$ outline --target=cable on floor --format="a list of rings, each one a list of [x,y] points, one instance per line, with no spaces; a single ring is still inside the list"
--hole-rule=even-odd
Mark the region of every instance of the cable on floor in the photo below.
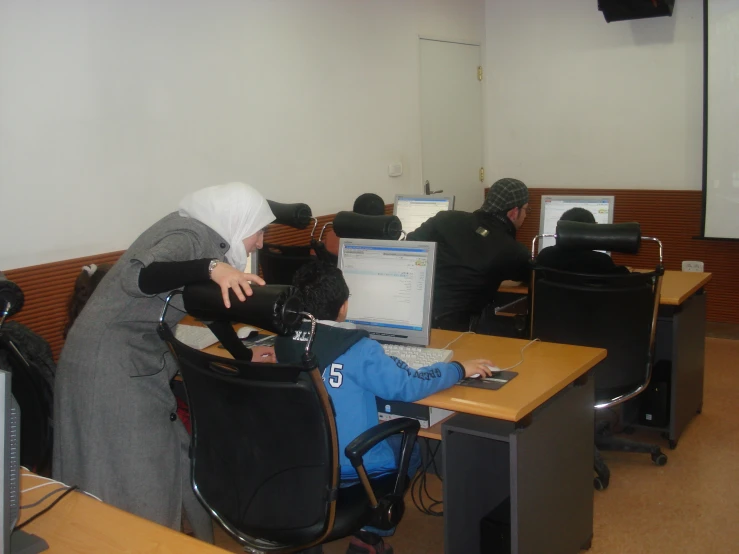
[[[429,439],[424,437],[428,459],[414,477],[411,483],[411,498],[416,508],[423,514],[435,517],[443,517],[443,509],[436,509],[440,506],[443,506],[443,500],[434,498],[429,492],[427,486],[427,473],[430,467],[438,477],[441,473],[436,465],[435,459],[442,442],[439,441],[435,449],[432,449]],[[424,495],[431,502],[427,505],[424,499]],[[443,481],[440,476],[439,481]]]

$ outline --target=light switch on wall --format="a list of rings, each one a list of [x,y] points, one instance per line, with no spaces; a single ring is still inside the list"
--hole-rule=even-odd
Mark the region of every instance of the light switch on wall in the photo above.
[[[396,177],[401,176],[403,172],[403,168],[402,163],[396,162],[389,164],[388,169],[388,175],[391,177]]]

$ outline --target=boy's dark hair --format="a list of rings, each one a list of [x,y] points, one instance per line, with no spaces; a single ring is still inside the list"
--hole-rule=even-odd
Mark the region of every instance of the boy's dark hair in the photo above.
[[[336,321],[341,307],[349,298],[349,290],[341,270],[331,264],[320,261],[315,261],[302,266],[295,274],[293,278],[293,284],[298,290],[298,295],[303,302],[306,311],[318,319]]]
[[[586,223],[596,223],[594,216],[590,211],[584,208],[580,207],[574,207],[564,212],[560,218],[561,221],[572,221]]]
[[[385,204],[383,200],[379,195],[372,193],[364,193],[355,200],[353,207],[353,212],[365,215],[385,215]]]
[[[68,302],[68,320],[63,333],[65,339],[72,325],[84,307],[97,286],[114,264],[105,263],[98,265],[85,266],[75,281],[74,290]]]

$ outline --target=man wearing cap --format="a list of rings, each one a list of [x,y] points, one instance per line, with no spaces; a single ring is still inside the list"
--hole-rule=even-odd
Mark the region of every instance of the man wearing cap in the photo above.
[[[458,211],[447,211],[439,212],[407,236],[407,240],[437,242],[436,270],[432,316],[434,327],[456,330],[468,330],[470,316],[478,314],[493,300],[502,280],[523,280],[527,278],[530,254],[524,246],[515,240],[516,232],[524,222],[528,209],[528,190],[525,184],[517,179],[503,178],[492,185],[481,208],[473,213]]]

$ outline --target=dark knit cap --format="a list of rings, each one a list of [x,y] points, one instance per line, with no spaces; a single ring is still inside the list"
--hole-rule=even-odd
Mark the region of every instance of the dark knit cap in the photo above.
[[[514,208],[524,206],[529,200],[528,190],[525,184],[519,180],[511,178],[504,178],[495,182],[490,188],[483,204],[481,210],[491,213],[504,213]]]

